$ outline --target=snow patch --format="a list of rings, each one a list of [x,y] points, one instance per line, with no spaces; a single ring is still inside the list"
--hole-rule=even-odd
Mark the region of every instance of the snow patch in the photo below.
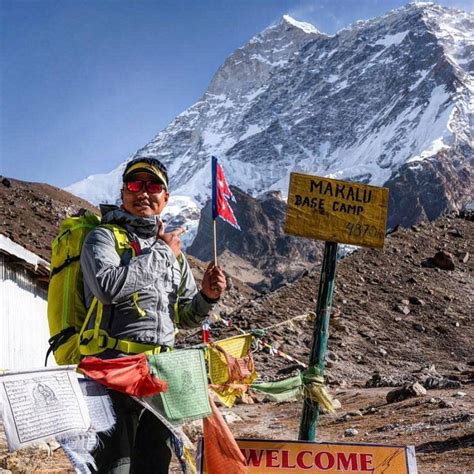
[[[222,138],[220,134],[210,131],[205,130],[202,134],[203,141],[206,145],[213,146],[218,144],[221,142]]]
[[[271,61],[267,58],[260,54],[255,53],[250,56],[249,55],[249,59],[255,60],[259,62],[267,65],[272,67],[280,67],[285,65],[288,63],[288,59],[281,59],[277,61]]]
[[[420,76],[418,80],[411,86],[410,86],[409,90],[412,91],[416,89],[424,80],[431,70],[422,70],[424,71],[420,71]]]
[[[441,137],[434,140],[429,148],[424,150],[422,153],[407,160],[407,163],[412,163],[417,161],[421,161],[434,155],[441,150],[449,147],[444,142]]]
[[[401,32],[391,35],[387,35],[376,42],[375,45],[381,45],[385,47],[388,47],[394,45],[400,44],[404,39],[409,32],[407,31],[403,31],[405,32]]]
[[[67,191],[90,202],[96,206],[102,203],[116,204],[116,202],[119,197],[122,184],[122,174],[127,162],[123,162],[120,166],[109,173],[93,175],[88,177],[84,180],[78,182],[64,188]]]
[[[240,137],[240,140],[243,140],[259,133],[264,130],[263,128],[256,124],[250,124],[245,133]]]
[[[347,79],[344,79],[338,84],[335,90],[333,90],[333,94],[335,92],[337,92],[347,87],[348,86],[348,82]]]
[[[320,34],[319,30],[309,23],[303,22],[298,21],[288,15],[284,15],[283,20],[289,24],[296,27],[309,34]]]
[[[258,96],[265,91],[266,91],[266,87],[261,87],[255,91],[242,96],[242,99],[249,101],[249,102],[253,100]]]

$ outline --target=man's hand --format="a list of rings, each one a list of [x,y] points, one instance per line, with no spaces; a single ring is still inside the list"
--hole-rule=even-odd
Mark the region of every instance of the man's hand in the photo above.
[[[225,275],[221,268],[214,265],[214,262],[211,262],[208,266],[204,274],[202,282],[202,292],[207,298],[215,300],[219,299],[224,292],[226,288],[226,280]]]
[[[178,228],[166,234],[164,226],[161,221],[158,228],[157,238],[163,240],[171,249],[177,258],[181,253],[181,244],[180,235],[185,232],[185,228]]]

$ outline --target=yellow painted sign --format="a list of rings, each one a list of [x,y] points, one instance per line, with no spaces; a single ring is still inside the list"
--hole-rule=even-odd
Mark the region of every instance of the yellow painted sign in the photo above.
[[[359,183],[343,181],[297,173],[291,173],[290,178],[285,232],[289,234],[321,240],[371,247],[382,248],[384,243],[388,203],[388,188],[371,186]]]
[[[321,443],[298,441],[246,440],[236,439],[237,443],[245,458],[249,474],[292,474],[308,472],[332,474],[351,473],[392,474],[417,474],[414,446],[391,446],[368,444],[330,443]],[[201,468],[201,473],[206,474]]]

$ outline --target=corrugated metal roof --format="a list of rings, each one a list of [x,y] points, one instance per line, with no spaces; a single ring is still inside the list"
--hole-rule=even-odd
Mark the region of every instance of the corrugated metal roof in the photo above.
[[[14,267],[21,267],[25,268],[33,274],[43,279],[49,276],[49,271],[50,267],[48,262],[37,255],[21,246],[2,234],[0,234],[0,256],[3,262],[10,262],[11,264],[9,267],[11,271],[14,271]]]
[[[26,268],[21,265],[15,260],[11,261],[9,257],[1,253],[0,254],[0,281],[10,280],[12,281],[21,288],[36,296],[47,299],[47,281],[43,278],[38,278],[38,274],[33,273],[31,269]]]

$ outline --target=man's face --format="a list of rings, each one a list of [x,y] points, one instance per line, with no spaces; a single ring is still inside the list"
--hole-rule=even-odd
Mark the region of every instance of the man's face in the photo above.
[[[131,214],[144,217],[156,215],[160,215],[167,203],[169,198],[169,193],[163,188],[162,192],[155,193],[151,193],[146,190],[146,186],[142,185],[140,191],[136,192],[129,191],[124,183],[122,190],[122,207]],[[155,182],[160,181],[153,175],[145,172],[141,172],[133,175],[133,181],[151,181]]]

